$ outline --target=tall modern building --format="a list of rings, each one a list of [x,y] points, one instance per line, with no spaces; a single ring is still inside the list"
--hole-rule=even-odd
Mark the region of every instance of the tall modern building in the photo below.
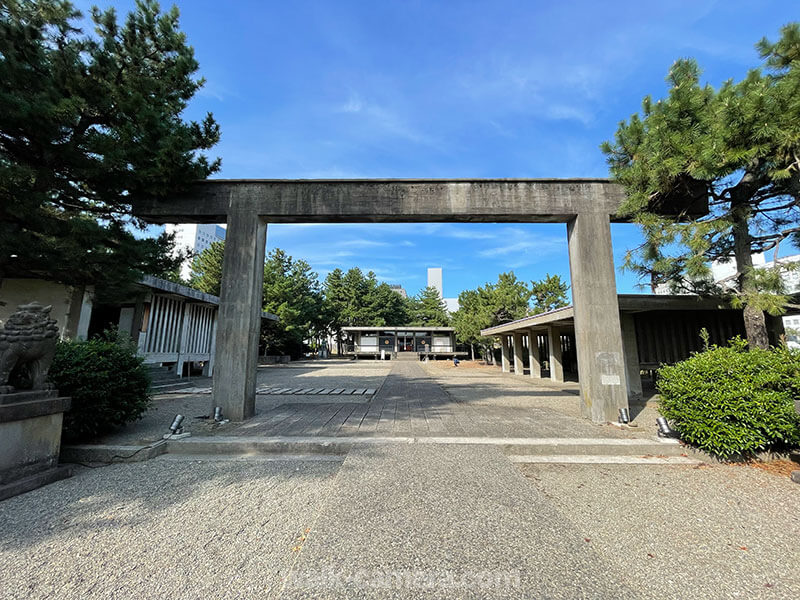
[[[457,311],[459,307],[457,298],[445,298],[443,295],[443,271],[441,267],[427,269],[427,287],[433,287],[438,290],[440,298],[442,298],[446,305],[448,312],[453,312]]]
[[[176,248],[184,249],[188,249],[196,256],[206,249],[214,242],[225,240],[226,232],[225,228],[219,225],[211,224],[178,224],[174,225],[166,225],[166,231],[170,233],[175,232]],[[191,273],[191,259],[185,261],[181,268],[181,278],[188,279]]]
[[[437,268],[427,268],[427,286],[432,287],[438,290],[440,297],[443,297],[443,271],[441,267]]]

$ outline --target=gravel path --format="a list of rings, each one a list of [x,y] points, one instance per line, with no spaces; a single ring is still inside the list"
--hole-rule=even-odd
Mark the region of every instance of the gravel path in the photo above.
[[[161,457],[147,462],[80,470],[75,477],[0,503],[0,598],[36,599],[265,598],[713,598],[800,598],[800,487],[784,479],[746,467],[563,466],[515,466],[494,447],[387,444],[353,449],[343,461],[332,456],[286,460]]]
[[[329,493],[339,463],[326,461],[181,461],[157,459],[144,463],[112,466],[80,472],[77,476],[0,503],[0,598],[27,600],[57,598],[81,600],[89,599],[224,598],[256,598],[275,597],[296,558],[300,535],[314,523],[323,499]]]
[[[526,466],[521,468],[536,488],[550,500],[559,517],[574,526],[603,559],[608,570],[644,598],[800,598],[800,487],[787,478],[768,474],[751,467],[717,465],[694,467],[596,466],[561,465]]]

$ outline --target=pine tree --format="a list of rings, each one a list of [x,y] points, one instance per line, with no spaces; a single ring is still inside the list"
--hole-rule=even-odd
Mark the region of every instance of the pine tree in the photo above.
[[[410,317],[408,309],[408,302],[396,292],[386,283],[380,283],[370,292],[369,299],[369,311],[373,316],[370,325],[375,326],[396,326],[408,324]]]
[[[534,305],[532,313],[537,314],[550,311],[559,308],[567,306],[567,292],[569,288],[568,284],[562,281],[559,275],[554,275],[546,274],[545,279],[531,282],[531,295]]]
[[[477,290],[480,295],[491,316],[491,320],[488,326],[495,326],[528,316],[530,309],[529,302],[533,292],[527,286],[524,281],[518,279],[513,271],[499,274],[497,284],[487,285]]]
[[[419,326],[448,326],[450,321],[446,306],[437,288],[429,286],[422,290],[414,300],[413,308],[412,325]]]
[[[210,246],[193,259],[189,284],[192,287],[200,291],[217,296],[220,296],[224,253],[224,247],[225,245],[223,241],[212,242]]]
[[[490,354],[494,344],[494,338],[481,336],[480,332],[484,329],[564,306],[566,306],[566,294],[568,287],[558,275],[548,275],[542,280],[531,282],[530,288],[512,272],[499,274],[496,284],[486,284],[474,290],[465,290],[459,296],[459,310],[452,314],[452,324],[455,329],[457,339],[462,342],[476,345],[486,353]],[[532,297],[534,301],[533,309],[529,304]]]
[[[162,274],[172,271],[184,258],[171,255],[173,241],[166,235],[156,239],[136,239],[129,228],[145,226],[130,214],[140,198],[164,199],[191,181],[204,178],[219,169],[219,160],[210,161],[201,153],[217,144],[220,129],[210,114],[201,122],[183,121],[182,112],[204,81],[192,78],[199,66],[178,25],[177,8],[161,13],[155,0],[140,0],[123,25],[118,24],[115,11],[92,9],[93,32],[85,34],[80,27],[81,14],[64,0],[7,0],[0,5],[0,237],[0,278],[37,276],[74,285],[94,284],[98,290],[112,290],[138,280],[143,272]]]
[[[459,309],[451,315],[451,325],[455,328],[456,337],[459,342],[470,344],[472,351],[472,357],[474,361],[474,347],[477,345],[483,354],[488,354],[494,343],[494,338],[480,335],[481,330],[489,326],[490,316],[486,306],[481,300],[480,294],[475,290],[464,290],[459,295]]]
[[[317,275],[304,260],[296,260],[280,249],[273,249],[265,261],[263,291],[264,310],[277,315],[279,319],[277,323],[268,323],[262,330],[262,342],[267,348],[269,352],[290,354],[296,357],[301,355],[305,348],[305,340],[318,338],[325,325],[323,321],[323,300],[322,291]]]
[[[768,347],[765,311],[773,315],[781,314],[787,301],[778,267],[771,273],[753,267],[752,254],[775,249],[787,238],[798,239],[798,206],[800,199],[800,24],[786,25],[777,44],[762,39],[757,46],[765,65],[752,71],[740,83],[729,80],[718,89],[700,83],[700,69],[693,59],[678,60],[671,68],[667,80],[670,87],[667,97],[654,103],[649,96],[643,100],[642,112],[621,123],[613,141],[602,145],[613,178],[625,186],[628,196],[620,211],[641,225],[645,239],[641,247],[627,253],[625,266],[656,285],[667,282],[672,288],[728,296],[734,306],[743,307],[747,341],[754,347]],[[732,260],[737,268],[731,287],[713,286],[709,279],[708,260]],[[697,217],[697,206],[708,203],[710,213]]]
[[[328,327],[335,334],[337,342],[337,354],[342,354],[342,333],[341,328],[346,324],[345,317],[345,309],[347,301],[347,295],[345,291],[344,280],[344,275],[341,269],[336,268],[327,275],[324,282],[324,301]]]

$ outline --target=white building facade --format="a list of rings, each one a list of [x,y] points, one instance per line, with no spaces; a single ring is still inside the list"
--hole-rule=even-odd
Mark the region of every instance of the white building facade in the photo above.
[[[226,230],[223,226],[214,224],[176,224],[172,225],[166,225],[166,232],[175,234],[176,244],[176,249],[189,250],[196,256],[209,247],[212,243],[225,240]],[[181,265],[181,278],[188,280],[191,273],[191,269],[192,259],[189,259]]]

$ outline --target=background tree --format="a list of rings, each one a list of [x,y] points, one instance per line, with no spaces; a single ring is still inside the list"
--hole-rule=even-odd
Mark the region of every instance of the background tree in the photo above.
[[[561,279],[559,275],[554,275],[546,274],[545,278],[541,280],[531,282],[531,296],[533,303],[533,307],[532,314],[537,314],[557,309],[568,305],[567,298],[567,293],[569,289],[569,285]]]
[[[412,320],[411,324],[415,326],[448,326],[450,321],[445,302],[440,295],[437,288],[429,286],[422,290],[414,300],[412,306]]]
[[[341,269],[335,269],[329,273],[325,280],[324,290],[325,306],[329,331],[335,334],[337,339],[337,351],[342,352],[342,326],[396,326],[410,323],[410,302],[401,296],[385,283],[378,283],[374,273],[370,272],[365,275],[358,267],[349,269],[345,274]]]
[[[0,278],[37,276],[70,284],[94,284],[98,290],[117,288],[147,272],[158,275],[171,272],[184,256],[172,256],[170,236],[138,240],[128,229],[145,225],[129,215],[139,198],[165,198],[189,182],[206,177],[219,169],[219,160],[210,161],[201,153],[217,144],[220,128],[209,113],[202,122],[184,121],[181,114],[204,81],[193,78],[199,66],[178,25],[177,8],[161,14],[156,1],[140,0],[123,25],[118,25],[115,11],[92,9],[93,34],[85,34],[80,27],[81,14],[64,0],[7,0],[0,5],[0,237]]]
[[[764,312],[780,315],[787,300],[779,273],[753,269],[752,254],[778,248],[780,242],[790,236],[797,242],[800,189],[800,24],[785,25],[777,44],[764,39],[756,46],[765,62],[762,69],[751,70],[745,79],[737,83],[729,80],[718,89],[700,83],[700,71],[694,59],[679,60],[672,66],[667,79],[670,89],[667,97],[654,103],[649,96],[644,99],[641,113],[620,124],[613,143],[605,142],[602,146],[613,178],[625,186],[628,196],[620,211],[641,225],[646,241],[626,256],[626,266],[657,284],[667,282],[675,288],[730,296],[733,305],[743,307],[747,341],[756,348],[769,346]],[[730,287],[713,286],[709,280],[708,260],[732,260],[737,268]],[[707,200],[711,210],[707,216],[695,217],[692,210],[698,200]],[[670,209],[678,218],[659,216],[664,209]]]
[[[225,245],[223,241],[214,242],[193,259],[191,267],[191,273],[189,281],[190,286],[200,291],[220,297],[222,275],[222,271]]]
[[[385,283],[380,283],[371,290],[368,298],[369,304],[369,311],[372,315],[369,326],[395,326],[408,324],[410,320],[409,302]]]
[[[345,319],[345,310],[348,298],[343,280],[344,275],[341,269],[336,268],[327,275],[324,282],[323,293],[328,328],[335,334],[337,345],[337,354],[342,354],[343,350],[342,345],[343,341],[341,328],[346,324]]]
[[[532,281],[530,287],[516,277],[513,272],[499,274],[497,283],[481,286],[474,290],[465,290],[459,296],[459,310],[452,314],[452,325],[455,329],[457,340],[477,346],[483,353],[493,357],[494,338],[481,336],[481,330],[543,312],[566,305],[566,294],[568,287],[559,276],[546,275],[544,279],[537,281]],[[533,298],[534,305],[530,306]]]
[[[323,297],[317,274],[313,272],[305,260],[295,260],[280,249],[273,249],[265,261],[263,291],[264,310],[278,316],[280,321],[267,323],[262,329],[262,342],[268,354],[289,354],[295,357],[300,357],[306,348],[306,341],[318,338],[321,331],[325,329],[323,309]]]
[[[490,319],[489,326],[495,326],[522,318],[530,314],[530,300],[532,292],[525,283],[517,278],[513,271],[499,274],[497,284],[487,284],[477,290],[486,306]]]
[[[345,292],[345,301],[343,311],[343,321],[346,325],[353,326],[363,326],[368,324],[371,316],[368,307],[368,299],[372,288],[377,285],[374,274],[370,277],[364,275],[362,271],[357,267],[348,270],[343,277],[343,284]]]
[[[485,355],[490,352],[494,342],[493,338],[480,335],[480,331],[487,326],[490,321],[490,316],[486,306],[477,290],[464,290],[458,295],[459,309],[451,314],[451,324],[455,330],[456,337],[459,342],[469,344],[471,349],[471,359],[475,360],[475,345]]]

